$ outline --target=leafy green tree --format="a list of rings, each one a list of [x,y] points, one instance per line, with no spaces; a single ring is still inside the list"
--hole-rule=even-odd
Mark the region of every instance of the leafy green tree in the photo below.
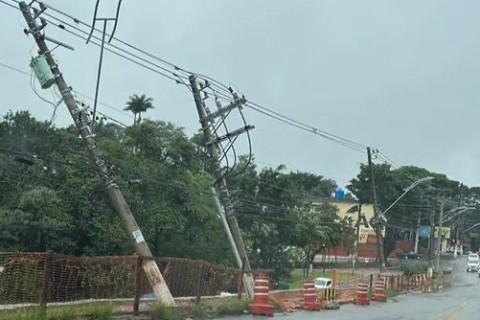
[[[404,193],[404,189],[409,186],[418,179],[430,176],[434,178],[431,182],[419,184],[402,198],[386,215],[388,222],[386,229],[386,242],[385,249],[387,254],[394,248],[395,240],[402,239],[404,230],[415,230],[418,216],[420,216],[422,225],[430,224],[430,207],[437,195],[441,194],[447,198],[453,198],[459,191],[459,183],[449,179],[443,174],[428,171],[426,169],[413,166],[406,166],[396,169],[392,169],[390,165],[384,163],[373,165],[380,209],[384,210],[400,196]],[[350,181],[348,188],[359,200],[362,203],[373,203],[372,196],[372,187],[370,181],[370,172],[368,166],[362,164],[358,175]]]
[[[328,204],[324,204],[315,211],[308,209],[299,213],[297,222],[295,225],[295,230],[293,243],[304,250],[305,263],[304,268],[305,275],[308,276],[308,268],[311,263],[313,263],[315,257],[327,242],[331,233],[334,220],[330,219],[332,213],[336,216],[336,208]]]
[[[10,210],[4,209],[0,211],[0,221],[2,233],[1,238],[7,243],[14,243],[13,247],[22,250],[43,251],[50,249],[64,252],[69,250],[73,244],[67,237],[72,227],[72,220],[70,216],[65,213],[64,206],[61,200],[55,191],[44,187],[37,187],[22,194],[19,204],[17,209]]]

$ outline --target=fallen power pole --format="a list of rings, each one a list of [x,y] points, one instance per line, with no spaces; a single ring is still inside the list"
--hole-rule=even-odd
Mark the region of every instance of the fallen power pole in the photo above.
[[[55,82],[81,136],[85,142],[90,155],[101,176],[105,188],[110,199],[112,205],[120,216],[121,220],[133,243],[136,253],[145,258],[142,264],[143,269],[155,294],[163,304],[171,306],[176,305],[165,281],[156,263],[153,259],[152,254],[118,186],[110,174],[101,152],[97,146],[90,128],[88,115],[83,110],[79,108],[71,92],[71,88],[67,84],[45,41],[47,38],[42,31],[46,24],[45,20],[41,19],[41,25],[37,25],[35,20],[44,9],[40,11],[35,11],[35,18],[32,14],[31,7],[24,2],[20,2],[19,6],[28,25],[29,30],[25,29],[26,34],[30,33],[34,37],[39,49],[39,54],[44,56],[55,78]],[[60,42],[52,40],[57,44],[68,47]]]
[[[376,188],[374,170],[371,153],[371,150],[368,146],[367,151],[368,160],[368,164],[370,171],[370,181],[372,186],[374,207],[374,216],[372,224],[375,230],[377,238],[377,248],[380,267],[380,271],[383,272],[386,266],[385,261],[384,254],[383,239],[382,232],[384,220],[382,215],[381,217],[380,209],[378,203]]]
[[[241,106],[246,101],[243,99],[237,99],[230,105],[225,107],[224,110],[220,109],[215,113],[207,115],[205,105],[202,99],[196,77],[192,75],[189,80],[205,140],[205,146],[212,160],[212,174],[216,180],[215,187],[217,191],[214,196],[218,196],[224,210],[220,210],[219,214],[225,214],[224,225],[228,236],[230,231],[233,238],[231,245],[238,267],[245,270],[243,281],[246,293],[249,298],[253,298],[253,279],[250,265],[243,239],[235,214],[233,206],[224,176],[222,170],[219,157],[220,142],[223,137],[214,137],[211,128],[215,117],[221,117],[224,111],[233,109]],[[233,137],[253,128],[252,126],[247,126],[238,130],[230,132],[228,136]]]

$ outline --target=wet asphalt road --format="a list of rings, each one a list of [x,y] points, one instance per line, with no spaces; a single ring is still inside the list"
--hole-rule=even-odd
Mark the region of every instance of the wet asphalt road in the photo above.
[[[466,258],[462,257],[457,260],[452,282],[453,288],[445,289],[438,293],[425,294],[419,293],[412,293],[398,296],[389,300],[387,303],[373,303],[369,306],[344,305],[338,310],[324,311],[320,313],[298,313],[289,315],[292,319],[299,320],[327,319],[384,320],[476,320],[480,320],[480,278],[474,273],[466,273]]]
[[[293,320],[317,320],[321,319],[338,320],[418,320],[480,320],[480,278],[474,273],[466,273],[466,258],[462,257],[457,260],[452,279],[452,287],[448,289],[444,289],[438,293],[411,293],[402,295],[392,298],[386,303],[373,303],[369,306],[343,305],[340,310],[331,310],[316,312],[306,312],[300,311],[286,315],[276,315],[275,318],[283,318]],[[246,320],[253,318],[262,318],[260,317],[244,316],[236,319]]]

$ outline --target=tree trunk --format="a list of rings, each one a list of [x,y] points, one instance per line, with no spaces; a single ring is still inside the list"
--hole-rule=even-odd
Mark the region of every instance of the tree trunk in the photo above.
[[[308,277],[309,262],[310,254],[310,246],[309,244],[305,250],[305,260],[304,264],[303,275],[305,278]]]

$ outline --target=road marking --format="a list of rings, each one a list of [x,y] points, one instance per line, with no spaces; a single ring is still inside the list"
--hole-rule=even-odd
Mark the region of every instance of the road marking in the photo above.
[[[464,303],[455,307],[449,311],[441,315],[439,319],[438,317],[438,320],[453,320],[458,319],[458,318],[464,311],[468,305],[467,303]]]

